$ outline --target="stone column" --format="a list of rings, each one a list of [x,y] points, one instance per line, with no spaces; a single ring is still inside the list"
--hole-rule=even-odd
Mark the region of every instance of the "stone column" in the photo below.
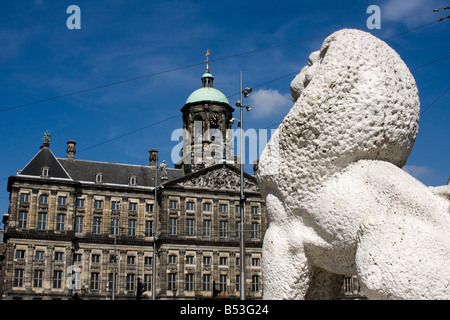
[[[179,250],[178,263],[178,272],[177,295],[180,296],[184,296],[185,286],[185,259],[186,251],[185,249],[181,249]]]

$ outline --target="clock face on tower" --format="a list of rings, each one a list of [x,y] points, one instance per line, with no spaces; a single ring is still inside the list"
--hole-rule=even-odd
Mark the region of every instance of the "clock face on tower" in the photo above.
[[[213,115],[210,120],[211,125],[216,126],[218,126],[220,123],[221,122],[219,116],[217,115]]]

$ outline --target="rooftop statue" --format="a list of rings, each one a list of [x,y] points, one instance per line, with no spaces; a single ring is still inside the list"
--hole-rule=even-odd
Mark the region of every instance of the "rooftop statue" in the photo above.
[[[43,134],[43,138],[44,144],[49,144],[51,136],[50,132],[48,130]]]
[[[429,188],[402,170],[412,149],[417,134],[420,109],[418,92],[414,78],[398,54],[384,42],[368,33],[357,30],[343,29],[327,37],[319,50],[310,55],[308,64],[290,84],[294,105],[272,137],[261,155],[257,177],[260,189],[266,200],[269,226],[264,239],[263,256],[264,299],[338,299],[344,274],[357,274],[364,294],[371,299],[450,299],[450,241],[449,186]]]

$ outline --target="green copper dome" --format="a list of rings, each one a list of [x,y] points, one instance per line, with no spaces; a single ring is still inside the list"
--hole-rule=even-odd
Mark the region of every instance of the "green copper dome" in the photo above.
[[[200,89],[198,89],[191,94],[186,101],[186,104],[199,102],[204,101],[209,101],[229,104],[229,103],[226,97],[222,92],[218,90],[213,88],[213,83],[214,79],[213,75],[209,71],[208,65],[205,72],[201,78],[202,86]]]
[[[203,88],[198,89],[191,94],[186,101],[186,104],[191,103],[203,101],[210,101],[224,103],[229,104],[229,102],[225,95],[223,93],[216,89],[211,87],[201,87]]]

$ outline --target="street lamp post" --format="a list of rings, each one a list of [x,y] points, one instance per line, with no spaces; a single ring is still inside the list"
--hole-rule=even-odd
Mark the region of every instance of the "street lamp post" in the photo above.
[[[240,101],[236,102],[236,106],[240,108],[240,118],[239,122],[240,132],[240,194],[240,221],[241,219],[240,228],[240,262],[241,266],[240,277],[240,299],[245,301],[245,238],[244,229],[245,231],[244,208],[245,199],[244,190],[244,177],[243,172],[244,147],[243,124],[243,107],[248,111],[252,109],[248,106],[243,106],[243,97],[247,98],[253,89],[247,87],[243,90],[242,70],[240,73]]]

